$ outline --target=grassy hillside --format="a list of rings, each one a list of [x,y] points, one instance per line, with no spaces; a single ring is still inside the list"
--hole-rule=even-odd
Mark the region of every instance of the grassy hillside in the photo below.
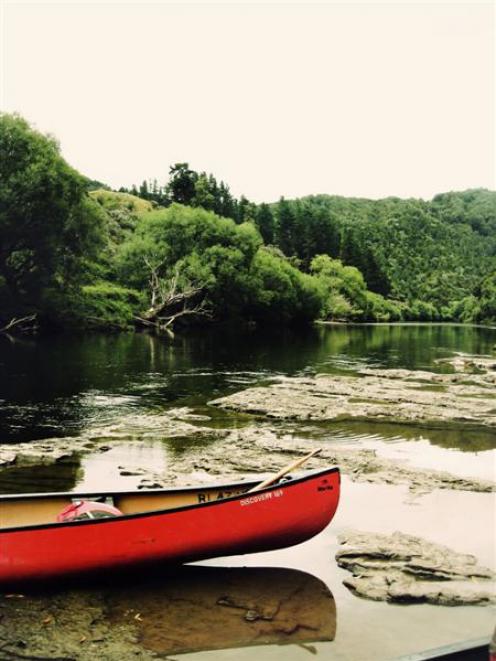
[[[153,210],[155,205],[151,202],[127,193],[121,193],[103,189],[100,189],[89,192],[89,196],[98,204],[105,213],[107,221],[107,229],[109,240],[109,248],[111,252],[115,252],[115,247],[123,242],[135,229],[140,218]]]

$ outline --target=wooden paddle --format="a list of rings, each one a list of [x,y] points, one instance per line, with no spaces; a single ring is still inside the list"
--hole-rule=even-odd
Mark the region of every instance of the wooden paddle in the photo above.
[[[322,448],[319,448],[314,450],[304,457],[293,462],[289,465],[282,469],[276,474],[268,478],[248,491],[248,493],[257,491],[269,486],[277,481],[285,475],[300,466],[314,456],[321,452]]]

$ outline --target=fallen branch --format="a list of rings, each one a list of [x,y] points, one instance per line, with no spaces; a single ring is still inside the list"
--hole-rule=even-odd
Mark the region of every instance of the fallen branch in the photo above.
[[[195,316],[207,318],[212,318],[211,311],[201,304],[192,308],[185,307],[171,315],[161,316],[153,320],[140,316],[134,317],[137,324],[153,330],[158,333],[167,333],[171,338],[175,337],[172,328],[177,320],[186,316]]]
[[[35,313],[21,318],[17,318],[13,317],[4,327],[0,328],[0,334],[7,334],[10,332],[19,332],[23,333],[30,332],[35,332],[38,328],[37,318],[37,314]]]
[[[211,312],[204,302],[205,288],[204,284],[193,284],[189,282],[179,282],[180,278],[179,268],[175,269],[174,274],[168,279],[163,278],[159,275],[159,271],[163,264],[154,265],[145,257],[145,263],[150,272],[149,282],[150,292],[150,308],[140,315],[135,317],[135,322],[139,325],[154,330],[158,333],[164,332],[173,337],[173,326],[177,320],[186,316],[193,316],[211,318]]]

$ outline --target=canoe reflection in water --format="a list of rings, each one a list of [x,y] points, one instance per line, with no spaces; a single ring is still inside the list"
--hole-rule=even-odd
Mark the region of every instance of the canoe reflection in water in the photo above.
[[[252,645],[333,641],[336,630],[336,609],[333,595],[321,580],[307,573],[285,568],[226,568],[189,565],[178,568],[175,572],[148,579],[134,586],[127,585],[107,593],[108,616],[112,624],[130,622],[137,627],[140,643],[146,649],[161,654],[180,653],[240,647]]]

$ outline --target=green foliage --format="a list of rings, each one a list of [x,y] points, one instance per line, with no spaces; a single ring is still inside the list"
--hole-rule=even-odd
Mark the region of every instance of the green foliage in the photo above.
[[[394,321],[402,319],[402,310],[399,304],[384,298],[379,294],[368,291],[363,277],[359,270],[354,267],[346,266],[339,260],[332,259],[327,255],[318,255],[311,261],[311,270],[317,278],[324,293],[324,299],[321,314],[324,319],[330,319],[364,321]]]
[[[173,202],[186,205],[191,204],[196,192],[196,183],[198,179],[198,174],[194,171],[190,169],[188,163],[177,163],[169,169],[169,180],[166,189],[169,199]]]
[[[478,321],[496,321],[496,270],[485,278],[482,281],[477,291],[479,298],[479,308],[474,316]]]
[[[133,213],[137,217],[152,210],[154,208],[152,203],[134,195],[102,189],[97,189],[90,192],[90,196],[100,204],[107,212],[112,211],[127,211]]]
[[[193,171],[186,162],[171,166],[167,185],[160,187],[155,179],[116,193],[100,182],[81,176],[64,161],[53,138],[38,133],[17,115],[0,114],[0,315],[4,318],[35,311],[60,322],[91,317],[113,326],[126,326],[139,306],[144,307],[152,275],[164,280],[175,276],[179,285],[201,287],[216,319],[239,317],[260,321],[307,321],[317,317],[363,321],[424,320],[496,321],[496,193],[481,189],[439,194],[431,201],[392,198],[373,200],[320,195],[256,206],[243,196],[235,200],[226,184],[210,174]]]
[[[249,260],[262,242],[255,228],[247,224],[238,226],[230,219],[222,218],[211,212],[198,208],[194,209],[177,204],[173,204],[168,209],[158,210],[144,216],[136,229],[130,243],[123,246],[125,252],[134,251],[134,243],[139,242],[141,252],[145,243],[147,252],[144,256],[150,255],[154,257],[158,252],[166,270],[172,268],[176,262],[194,251],[202,254],[215,245],[238,248]]]
[[[488,238],[491,245],[492,254],[496,254],[496,194],[492,191],[481,189],[472,189],[464,191],[444,193],[435,196],[429,206],[433,213],[442,221],[454,224],[468,225],[476,233]]]
[[[273,245],[275,238],[275,218],[269,205],[265,204],[260,204],[256,213],[255,223],[261,235],[265,245]]]
[[[298,271],[282,255],[262,248],[262,239],[252,223],[237,224],[231,220],[223,218],[202,209],[173,204],[169,209],[154,212],[143,217],[134,234],[121,246],[118,257],[118,271],[121,281],[141,291],[147,290],[151,266],[164,280],[176,274],[186,282],[202,287],[206,293],[215,319],[242,318],[260,321],[307,321],[316,317],[321,305],[320,291],[315,279]]]
[[[314,256],[324,253],[360,270],[365,280],[368,289],[401,302],[402,313],[409,318],[436,319],[448,319],[459,302],[473,295],[481,279],[496,266],[496,193],[483,190],[473,190],[436,196],[432,202],[391,198],[378,201],[321,195],[292,201],[282,200],[272,207],[279,220],[276,235],[276,243],[286,255],[299,257],[303,267],[308,268]]]
[[[283,198],[281,198],[277,206],[276,244],[283,252],[286,256],[297,255],[296,244],[296,215],[292,205]]]
[[[307,322],[318,317],[323,301],[323,292],[317,279],[309,275],[302,273],[276,252],[262,247],[256,254],[250,269],[250,275],[252,282],[252,301],[249,307],[251,317],[259,321],[284,322]]]
[[[333,260],[327,255],[318,255],[311,262],[311,272],[318,278],[325,293],[325,300],[322,310],[323,318],[342,318],[341,315],[346,314],[346,318],[357,319],[363,319],[366,313],[366,286],[362,274],[354,267],[344,266],[340,260]]]
[[[366,315],[368,320],[380,322],[389,322],[400,321],[406,316],[407,312],[404,305],[399,302],[384,298],[382,295],[373,292],[367,291],[365,295],[366,299]]]
[[[54,140],[32,129],[27,122],[15,115],[0,114],[0,248],[1,302],[17,300],[19,305],[43,312],[43,301],[47,290],[66,290],[83,279],[89,261],[96,257],[103,244],[104,235],[103,216],[96,203],[86,195],[86,181],[64,161]]]
[[[86,190],[89,192],[97,190],[104,190],[109,191],[111,190],[109,186],[98,180],[91,179],[84,177]]]
[[[231,194],[229,188],[222,180],[219,184],[213,175],[205,172],[198,173],[190,168],[188,163],[177,163],[169,168],[169,179],[165,186],[158,186],[157,181],[143,181],[138,190],[135,185],[129,190],[122,188],[118,192],[130,193],[143,199],[151,201],[160,206],[166,207],[173,203],[181,204],[213,211],[218,215],[233,219],[238,223],[254,220],[257,214],[257,206],[248,201],[243,195],[238,202]]]
[[[105,253],[112,256],[115,253],[116,247],[126,239],[135,229],[141,217],[154,209],[153,203],[127,193],[123,193],[99,189],[90,192],[90,196],[100,207],[104,213],[106,229],[108,240]]]
[[[60,327],[74,329],[96,328],[101,329],[128,329],[134,325],[134,317],[145,307],[146,303],[144,296],[139,292],[104,280],[98,280],[91,284],[71,288],[62,292],[58,289],[45,290],[43,301],[45,316]]]
[[[414,300],[408,305],[407,318],[412,320],[427,321],[435,321],[440,319],[440,315],[437,309],[432,303],[418,300]]]
[[[91,285],[87,285],[82,288],[81,296],[73,310],[73,323],[78,321],[83,325],[88,325],[92,327],[113,328],[132,328],[134,317],[145,304],[143,296],[135,290],[127,288],[108,282],[103,281]]]
[[[191,208],[173,204],[169,209],[154,212],[143,218],[134,235],[122,245],[118,258],[118,272],[123,281],[142,290],[147,288],[151,268],[155,269],[160,277],[169,278],[178,271],[186,281],[205,288],[215,311],[219,312],[236,308],[241,304],[247,286],[244,280],[251,261],[262,240],[253,226],[245,224],[237,226],[234,222],[199,208]]]

